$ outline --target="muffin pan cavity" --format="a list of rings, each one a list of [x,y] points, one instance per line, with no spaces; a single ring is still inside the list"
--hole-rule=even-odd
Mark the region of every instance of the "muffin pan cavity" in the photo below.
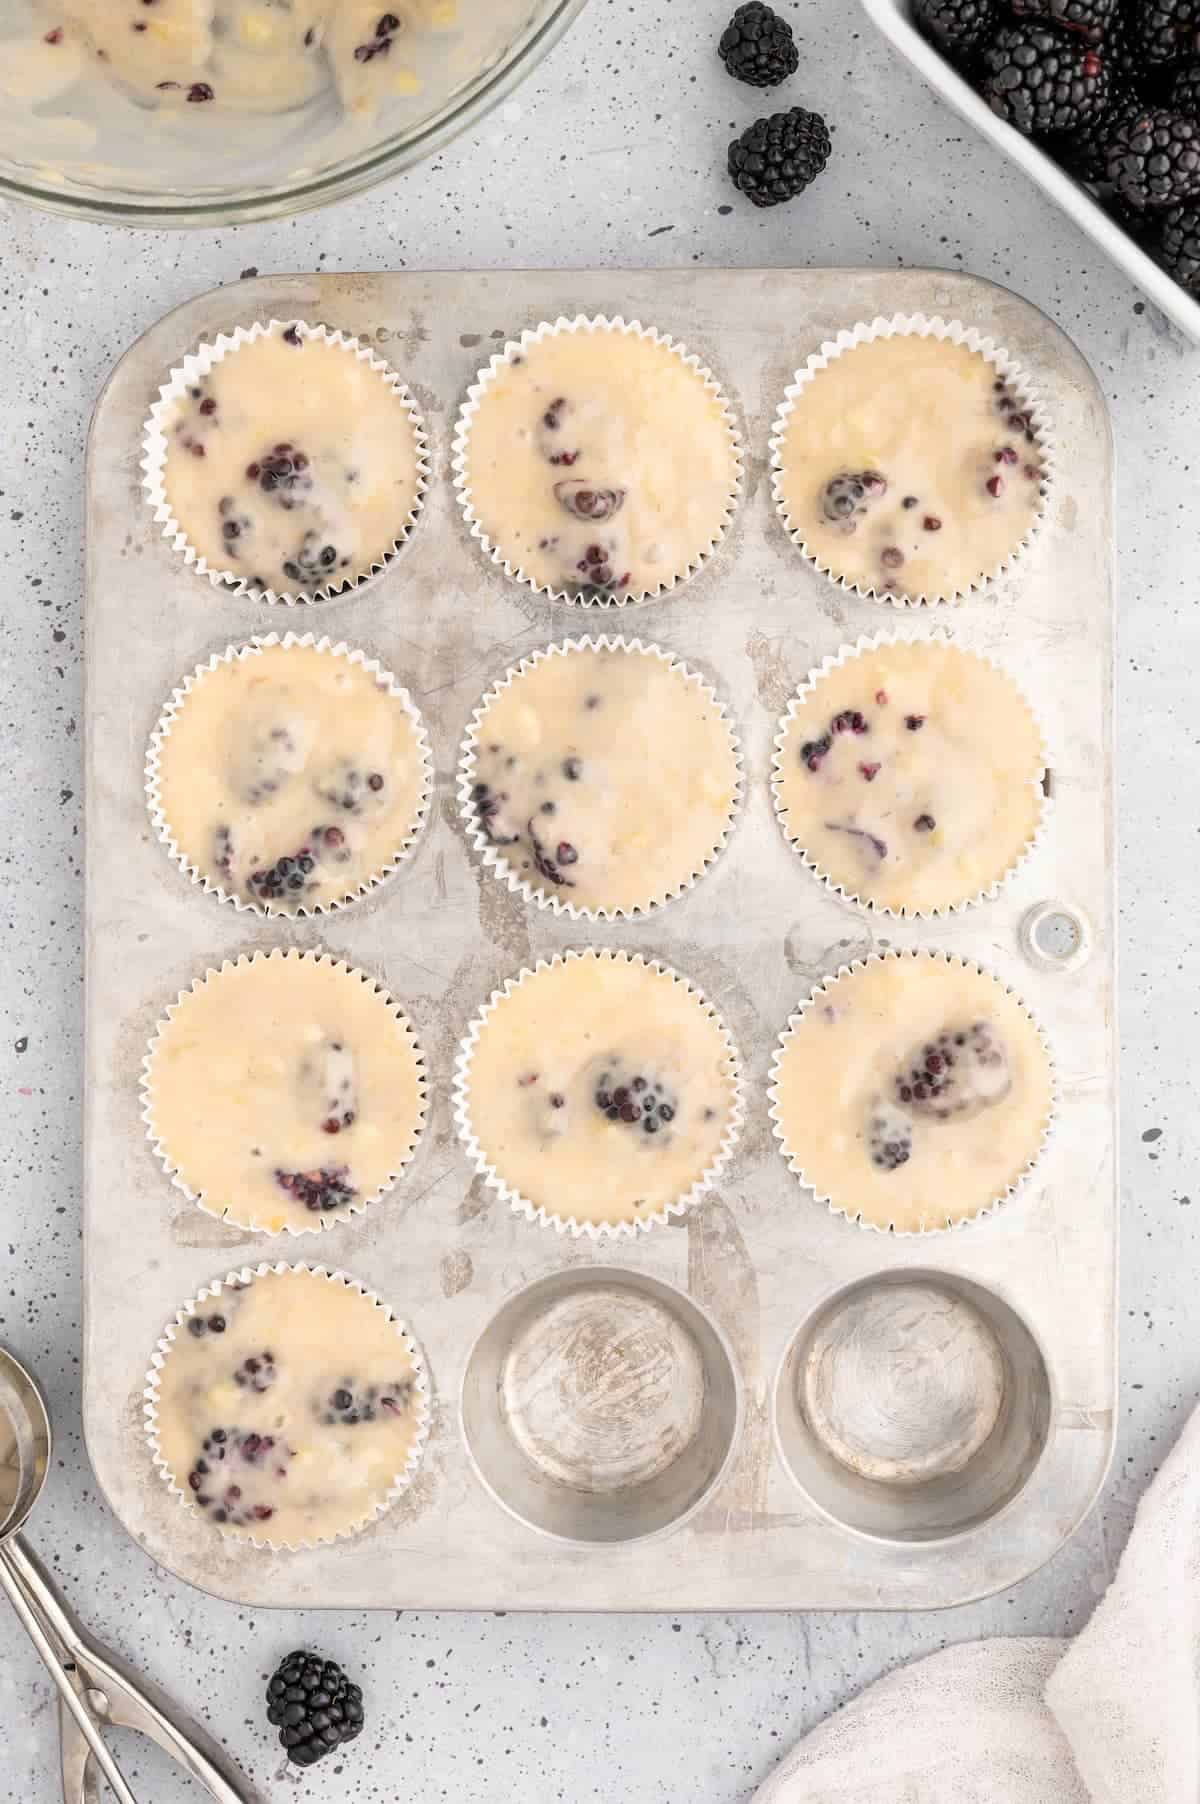
[[[774,1393],[774,1421],[780,1454],[796,1485],[826,1516],[862,1534],[902,1543],[932,1542],[964,1533],[995,1516],[1016,1498],[1038,1463],[1049,1433],[1052,1399],[1049,1369],[1031,1331],[1008,1304],[978,1284],[954,1275],[919,1270],[877,1274],[836,1293],[802,1324],[784,1358]]]
[[[690,1515],[718,1483],[736,1441],[741,1389],[726,1342],[709,1318],[683,1293],[646,1276],[618,1268],[587,1267],[543,1277],[508,1300],[485,1329],[468,1361],[462,1392],[462,1428],[476,1471],[496,1500],[527,1526],[578,1545],[593,1546],[635,1541],[661,1533]]]

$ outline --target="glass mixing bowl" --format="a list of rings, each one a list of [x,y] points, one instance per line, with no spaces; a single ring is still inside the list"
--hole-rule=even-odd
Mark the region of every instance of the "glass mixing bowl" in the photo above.
[[[331,84],[286,110],[209,108],[163,104],[109,80],[93,49],[82,52],[54,22],[46,0],[0,0],[0,194],[53,211],[103,222],[162,228],[205,227],[286,216],[357,192],[427,157],[486,113],[541,60],[586,4],[586,0],[460,0],[446,28],[405,37],[402,58],[388,58],[393,90],[368,118],[349,117]],[[291,0],[260,0],[263,6],[287,11]]]

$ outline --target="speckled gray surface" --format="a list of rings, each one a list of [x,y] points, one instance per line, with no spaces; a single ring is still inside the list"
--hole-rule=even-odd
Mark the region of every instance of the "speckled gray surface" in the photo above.
[[[259,1683],[276,1654],[311,1635],[354,1666],[366,1685],[372,1725],[351,1754],[301,1783],[325,1799],[609,1799],[743,1799],[791,1739],[872,1677],[916,1653],[984,1634],[1074,1632],[1107,1582],[1138,1498],[1200,1386],[1193,1296],[1198,1216],[1189,1142],[1191,1057],[1200,1046],[1192,926],[1200,899],[1194,802],[1197,739],[1192,673],[1200,653],[1192,514],[1200,404],[1200,360],[1070,226],[891,60],[846,0],[809,0],[791,8],[803,46],[795,98],[829,102],[836,156],[818,189],[788,209],[756,214],[727,189],[720,167],[730,128],[755,116],[755,95],[725,80],[702,38],[724,20],[725,0],[596,0],[540,73],[473,136],[396,185],[325,215],[193,238],[115,234],[9,210],[0,217],[0,533],[6,656],[0,661],[3,1083],[0,1334],[41,1371],[59,1429],[59,1458],[32,1536],[71,1598],[118,1649],[208,1717],[271,1800],[294,1792],[259,1723]],[[96,1498],[78,1433],[80,860],[78,737],[83,429],[100,383],[126,344],[169,306],[246,270],[636,263],[941,263],[995,277],[1048,309],[1090,356],[1113,407],[1119,452],[1122,613],[1120,680],[1124,1119],[1123,1402],[1119,1451],[1103,1507],[1042,1574],[987,1604],[935,1616],[776,1616],[673,1619],[256,1615],[203,1598],[149,1565]],[[13,1620],[0,1616],[0,1798],[45,1804],[57,1796],[56,1714],[48,1683]],[[198,1796],[136,1738],[119,1738],[135,1790],[161,1804]]]

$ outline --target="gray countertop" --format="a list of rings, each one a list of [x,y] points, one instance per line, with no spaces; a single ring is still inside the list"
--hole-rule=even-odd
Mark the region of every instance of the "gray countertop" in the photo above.
[[[1140,1493],[1178,1429],[1200,1383],[1193,1297],[1200,1177],[1189,1171],[1183,1109],[1200,1036],[1190,933],[1200,895],[1194,798],[1198,735],[1191,669],[1200,651],[1191,503],[1200,412],[1200,352],[1192,351],[1068,223],[895,63],[848,0],[793,4],[802,67],[778,102],[820,105],[834,128],[834,158],[819,185],[790,207],[757,213],[728,187],[722,168],[727,138],[771,104],[723,75],[710,46],[728,10],[723,0],[595,0],[531,83],[431,164],[373,195],[305,219],[185,237],[112,232],[7,208],[0,219],[0,530],[5,638],[0,666],[0,860],[3,910],[0,1336],[42,1374],[59,1430],[58,1462],[31,1537],[72,1600],[119,1651],[206,1717],[272,1800],[294,1784],[263,1730],[260,1684],[279,1653],[310,1638],[352,1667],[366,1689],[370,1723],[361,1743],[306,1782],[325,1799],[609,1799],[742,1799],[802,1730],[889,1666],[952,1642],[1000,1633],[1074,1633],[1109,1580]],[[267,1614],[238,1609],[192,1591],[148,1562],[97,1498],[78,1430],[81,821],[79,751],[84,426],[99,387],[124,347],[165,310],[201,290],[258,270],[694,264],[941,264],[998,279],[1048,310],[1090,357],[1112,406],[1118,447],[1122,632],[1118,657],[1124,1118],[1123,1389],[1118,1453],[1103,1505],[1045,1571],[992,1602],[942,1614],[666,1618]],[[0,1798],[44,1804],[59,1796],[52,1688],[13,1620],[0,1616]],[[132,1737],[121,1748],[137,1795],[170,1804],[197,1796],[154,1751]]]

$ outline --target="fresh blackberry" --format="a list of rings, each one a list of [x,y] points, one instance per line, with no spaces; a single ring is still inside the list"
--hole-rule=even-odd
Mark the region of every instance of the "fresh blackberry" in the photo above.
[[[888,486],[886,479],[876,471],[841,472],[829,481],[821,495],[822,511],[827,520],[842,527],[847,532],[856,531],[860,516],[865,516],[872,503],[886,494]]]
[[[596,1109],[611,1122],[624,1124],[649,1135],[656,1135],[676,1118],[679,1108],[679,1100],[661,1080],[648,1079],[641,1073],[625,1078],[620,1071],[605,1069],[599,1074],[593,1096]]]
[[[1136,210],[1118,194],[1112,193],[1103,199],[1104,208],[1129,236],[1147,249],[1151,248],[1163,215],[1146,210]]]
[[[881,1099],[873,1108],[868,1121],[867,1140],[872,1163],[880,1170],[890,1173],[907,1163],[912,1154],[912,1123],[908,1113]]]
[[[915,0],[914,16],[919,29],[938,46],[951,61],[961,65],[971,63],[996,24],[996,11],[994,0]]]
[[[831,153],[831,139],[822,116],[797,107],[759,119],[728,146],[728,167],[735,186],[757,206],[767,207],[792,199],[808,187],[824,169]]]
[[[1144,110],[1141,102],[1130,95],[1111,103],[1100,116],[1058,140],[1056,147],[1064,164],[1083,180],[1097,184],[1107,183],[1107,158],[1110,145],[1126,125]]]
[[[1148,65],[1140,37],[1140,12],[1142,0],[1118,0],[1118,5],[1112,17],[1103,45],[1105,60],[1109,71],[1112,103],[1116,103],[1120,98],[1139,97],[1145,103],[1161,98],[1157,90],[1162,86],[1160,73]]]
[[[1200,119],[1200,60],[1194,60],[1180,66],[1174,71],[1166,92],[1165,105],[1171,110],[1194,119]]]
[[[239,1388],[248,1389],[258,1394],[263,1394],[273,1385],[278,1375],[272,1352],[264,1350],[258,1354],[249,1356],[242,1361],[233,1373],[233,1381]]]
[[[314,1405],[314,1412],[325,1425],[354,1426],[364,1422],[369,1423],[376,1421],[381,1410],[389,1417],[402,1417],[410,1407],[415,1387],[411,1378],[383,1384],[356,1385],[352,1378],[345,1378],[323,1399]]]
[[[1200,296],[1200,207],[1192,206],[1171,207],[1163,216],[1160,236],[1156,248],[1157,259],[1173,278],[1184,288],[1194,295]]]
[[[973,1116],[1003,1099],[1012,1088],[1012,1073],[1006,1047],[987,1020],[948,1030],[909,1055],[908,1066],[894,1080],[894,1103],[916,1115],[942,1121]]]
[[[281,1189],[311,1212],[321,1212],[346,1207],[353,1203],[358,1193],[355,1187],[349,1180],[347,1166],[343,1165],[335,1168],[320,1168],[305,1172],[276,1169],[274,1173],[275,1180]]]
[[[980,91],[994,112],[1026,136],[1072,132],[1101,115],[1110,101],[1109,74],[1101,52],[1044,26],[1003,27],[983,50],[984,78]]]
[[[279,1739],[291,1762],[308,1767],[339,1746],[356,1738],[363,1728],[362,1689],[348,1681],[340,1665],[302,1649],[287,1655],[271,1678],[267,1687],[268,1720],[280,1730]]]
[[[1151,0],[1138,10],[1135,26],[1136,37],[1146,64],[1159,65],[1200,54],[1200,0]]]
[[[385,776],[379,771],[363,770],[353,765],[349,759],[338,759],[329,769],[313,779],[313,788],[323,799],[351,814],[360,814],[373,795],[378,796],[385,787]]]
[[[309,884],[314,866],[313,846],[311,842],[298,848],[291,854],[282,855],[270,868],[253,870],[248,876],[247,886],[254,900],[268,902],[282,898],[288,893],[302,890]],[[321,832],[317,829],[313,839]]]
[[[1010,9],[1016,17],[1054,24],[1094,45],[1104,40],[1118,8],[1118,0],[1009,0]]]
[[[1145,71],[1145,61],[1138,32],[1137,0],[1120,0],[1105,39],[1106,58],[1114,86],[1121,86],[1132,92],[1140,91]]]
[[[797,70],[799,58],[791,27],[761,0],[749,0],[737,8],[719,40],[718,53],[730,74],[742,81],[758,87],[774,87]]]
[[[1129,114],[1109,145],[1106,166],[1107,178],[1120,196],[1137,210],[1172,207],[1200,194],[1200,122],[1166,109],[1146,109]]]

